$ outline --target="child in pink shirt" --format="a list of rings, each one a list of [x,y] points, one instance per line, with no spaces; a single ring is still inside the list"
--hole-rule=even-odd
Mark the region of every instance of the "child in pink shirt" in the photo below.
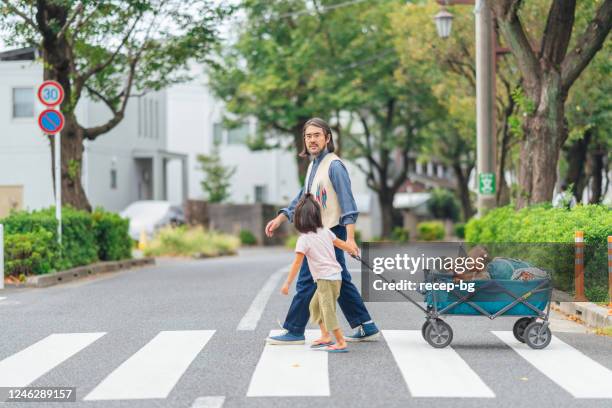
[[[337,238],[331,230],[323,228],[320,207],[311,194],[306,194],[296,206],[294,216],[294,226],[300,233],[295,249],[296,255],[287,279],[281,290],[284,295],[288,295],[289,287],[295,278],[305,256],[307,257],[309,268],[317,286],[309,308],[312,321],[320,326],[322,336],[310,347],[315,348],[327,346],[324,350],[335,353],[348,351],[345,341],[336,316],[336,304],[339,294],[342,281],[341,273],[342,269],[336,259],[334,245],[354,255],[344,241]],[[336,345],[331,341],[330,331],[336,339]]]

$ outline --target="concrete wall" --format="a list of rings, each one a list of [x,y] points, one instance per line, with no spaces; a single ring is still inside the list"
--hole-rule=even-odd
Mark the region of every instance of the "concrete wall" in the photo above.
[[[230,204],[208,203],[197,200],[189,200],[186,206],[186,214],[187,222],[191,224],[200,224],[208,228],[230,234],[238,235],[241,230],[248,230],[256,237],[258,245],[275,245],[282,244],[292,228],[286,223],[276,231],[274,237],[268,238],[264,233],[264,229],[267,222],[276,216],[278,208],[271,205],[261,204]]]

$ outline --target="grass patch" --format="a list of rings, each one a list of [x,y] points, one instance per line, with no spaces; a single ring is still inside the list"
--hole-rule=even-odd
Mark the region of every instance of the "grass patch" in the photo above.
[[[147,256],[176,256],[199,257],[210,257],[235,254],[240,245],[240,239],[230,235],[212,231],[205,230],[201,227],[189,228],[185,226],[178,227],[167,227],[159,230],[154,238],[143,252]]]
[[[608,326],[608,327],[596,329],[595,333],[599,335],[612,336],[612,326]]]

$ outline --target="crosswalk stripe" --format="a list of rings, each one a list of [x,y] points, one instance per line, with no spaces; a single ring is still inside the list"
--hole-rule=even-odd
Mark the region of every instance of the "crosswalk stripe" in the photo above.
[[[200,397],[195,400],[191,406],[191,408],[221,408],[225,401],[225,396],[208,396],[206,397]]]
[[[185,331],[163,331],[157,334],[153,339],[134,354],[111,373],[83,399],[85,400],[104,400],[166,398],[193,360],[214,334],[215,330],[187,330]]]
[[[0,361],[0,387],[24,387],[31,383],[52,369],[89,345],[104,335],[106,333],[101,332],[97,333],[60,333],[52,334],[17,353]]]
[[[321,334],[318,330],[307,330],[305,334],[306,338],[306,345],[269,345],[265,346],[250,383],[247,394],[248,397],[263,396],[330,396],[328,368],[328,353],[321,350],[311,350],[308,345]],[[281,334],[279,330],[272,330],[270,336]]]
[[[442,349],[436,349],[427,344],[418,330],[383,330],[383,335],[402,374],[412,396],[417,397],[472,397],[491,398],[496,397],[494,393],[459,355],[456,351],[449,347]]]
[[[612,371],[608,369],[559,339],[553,335],[551,342],[545,349],[535,350],[515,339],[511,331],[492,331],[496,336],[510,347],[537,369],[576,398],[612,398]]]

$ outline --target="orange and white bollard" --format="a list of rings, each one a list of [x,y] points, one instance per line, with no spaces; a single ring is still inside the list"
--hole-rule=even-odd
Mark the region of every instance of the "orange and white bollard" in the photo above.
[[[609,307],[608,314],[612,316],[612,236],[608,236],[607,238],[608,246],[608,262],[609,284],[609,300],[608,309]]]
[[[574,301],[582,302],[587,301],[585,294],[584,287],[584,231],[576,231],[575,234],[575,292]]]

